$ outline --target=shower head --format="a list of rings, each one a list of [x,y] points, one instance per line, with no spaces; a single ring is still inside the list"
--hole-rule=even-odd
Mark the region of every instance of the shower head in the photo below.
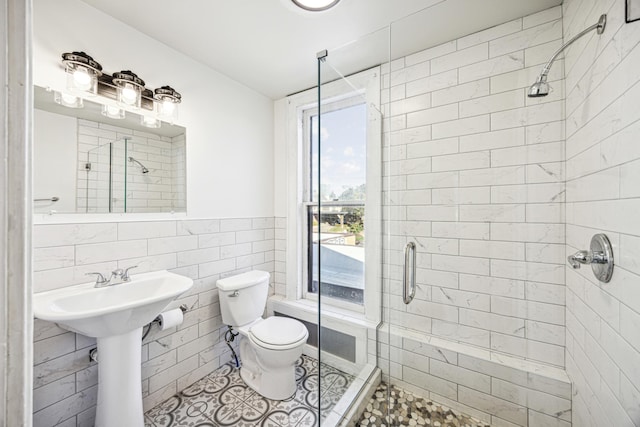
[[[554,62],[560,54],[562,52],[569,46],[584,35],[594,30],[600,35],[604,32],[606,26],[607,14],[602,14],[597,23],[587,28],[576,35],[559,48],[551,57],[542,70],[535,83],[531,85],[527,93],[527,96],[533,98],[548,96],[550,89],[549,85],[547,82],[547,78]]]
[[[528,91],[528,97],[534,98],[548,96],[550,88],[546,80],[546,76],[541,75],[537,78],[535,83],[531,85]]]
[[[144,174],[148,173],[149,171],[149,169],[145,167],[142,163],[132,157],[129,157],[128,160],[133,163],[134,162],[138,164],[141,168],[141,172]]]

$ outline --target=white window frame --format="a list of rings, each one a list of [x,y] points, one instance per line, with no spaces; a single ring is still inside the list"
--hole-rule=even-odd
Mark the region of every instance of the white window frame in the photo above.
[[[365,205],[365,228],[367,235],[365,242],[365,278],[364,305],[322,296],[323,309],[328,309],[332,306],[341,309],[346,309],[369,320],[379,322],[381,313],[382,288],[381,265],[382,164],[382,119],[380,97],[381,80],[380,75],[380,67],[375,67],[348,77],[348,82],[342,79],[322,85],[323,107],[337,109],[359,104],[363,100],[367,105],[367,158],[366,175],[367,195]],[[317,300],[317,295],[307,292],[308,281],[307,256],[308,245],[307,232],[307,211],[310,204],[307,192],[310,187],[307,183],[309,178],[310,154],[308,147],[310,131],[304,122],[306,118],[317,113],[317,100],[318,92],[316,88],[287,97],[286,117],[287,124],[286,165],[287,196],[286,265],[286,300]],[[307,140],[303,145],[301,135]]]

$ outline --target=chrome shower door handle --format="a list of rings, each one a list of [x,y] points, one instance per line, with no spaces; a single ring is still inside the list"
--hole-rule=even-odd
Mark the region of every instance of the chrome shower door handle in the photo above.
[[[410,242],[405,246],[404,257],[403,288],[403,302],[409,305],[415,296],[416,288],[416,246],[414,242]],[[411,267],[408,265],[411,264]]]

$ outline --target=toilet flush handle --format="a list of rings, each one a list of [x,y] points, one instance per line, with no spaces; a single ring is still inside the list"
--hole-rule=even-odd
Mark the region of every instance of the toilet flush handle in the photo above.
[[[229,296],[232,297],[237,297],[239,296],[239,292],[240,291],[236,290]]]

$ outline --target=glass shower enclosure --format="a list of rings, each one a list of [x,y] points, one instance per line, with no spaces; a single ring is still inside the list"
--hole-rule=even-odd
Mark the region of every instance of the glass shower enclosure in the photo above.
[[[128,137],[111,142],[89,149],[86,153],[86,160],[84,165],[85,175],[84,184],[81,180],[78,190],[78,206],[86,212],[102,212],[115,213],[127,211],[127,161]]]
[[[563,377],[564,232],[563,129],[562,116],[532,114],[556,106],[558,98],[526,98],[526,91],[547,55],[524,60],[526,46],[493,58],[483,32],[456,40],[445,40],[434,46],[426,29],[412,24],[430,21],[437,13],[437,5],[407,17],[350,44],[318,55],[318,98],[313,120],[309,209],[309,240],[313,242],[313,280],[308,291],[318,300],[320,349],[319,411],[323,425],[351,425],[364,420],[370,425],[397,425],[421,417],[440,422],[452,417],[497,425],[526,425],[538,389],[532,383]],[[335,385],[347,383],[345,399],[338,398]],[[505,61],[518,62],[506,71],[495,65]],[[424,40],[424,48],[416,47],[415,40]],[[337,383],[335,370],[344,373]]]
[[[384,107],[388,102],[389,91],[384,89],[384,74],[388,73],[389,29],[385,28],[342,48],[318,53],[318,99],[314,109],[310,111],[311,141],[310,163],[309,238],[313,251],[309,253],[312,279],[306,296],[317,300],[319,316],[319,409],[321,425],[332,426],[355,422],[366,408],[383,375],[388,375],[390,369],[388,320],[384,302],[383,258],[388,255],[384,249],[383,219],[387,215],[383,201],[385,184],[383,179]],[[377,405],[377,412],[387,405]]]

